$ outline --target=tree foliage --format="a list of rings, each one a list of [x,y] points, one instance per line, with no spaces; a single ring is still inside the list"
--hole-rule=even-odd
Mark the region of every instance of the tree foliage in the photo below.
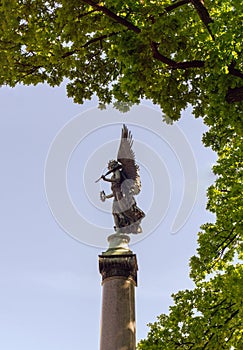
[[[31,84],[46,82],[52,86],[59,85],[66,77],[69,81],[67,87],[68,95],[73,97],[75,102],[81,103],[95,93],[103,105],[112,101],[137,103],[144,97],[160,105],[165,116],[175,121],[179,118],[181,110],[189,104],[193,106],[195,116],[207,116],[207,124],[215,124],[215,118],[223,118],[229,124],[242,128],[240,121],[242,114],[243,86],[242,37],[242,0],[222,0],[208,1],[204,4],[202,0],[165,0],[161,1],[141,0],[126,1],[118,0],[107,0],[100,3],[94,0],[0,0],[1,25],[0,30],[0,84],[14,86],[18,83]]]
[[[216,222],[204,224],[199,234],[197,255],[191,259],[191,276],[196,284],[193,291],[182,291],[174,295],[174,302],[169,315],[161,315],[156,323],[152,325],[148,338],[138,344],[140,350],[179,349],[241,349],[243,331],[241,323],[243,310],[242,303],[243,272],[241,263],[243,256],[242,231],[242,163],[243,65],[242,44],[243,0],[126,0],[106,0],[99,2],[94,0],[0,0],[0,85],[35,84],[46,82],[52,86],[60,85],[63,80],[67,81],[67,94],[80,104],[96,94],[103,108],[108,102],[125,111],[132,105],[145,98],[160,106],[166,120],[178,120],[182,110],[191,104],[195,117],[202,117],[209,128],[203,140],[206,146],[212,147],[218,154],[218,161],[213,169],[217,177],[215,184],[208,189],[208,209],[216,214]]]
[[[139,350],[170,350],[179,349],[188,350],[201,349],[219,350],[226,349],[230,350],[237,349],[242,349],[243,331],[242,321],[243,313],[243,300],[242,296],[243,284],[243,243],[242,239],[243,233],[243,214],[242,195],[243,161],[242,140],[233,129],[223,128],[223,130],[211,128],[205,137],[205,143],[210,143],[218,150],[219,158],[213,169],[217,177],[215,184],[208,189],[208,209],[216,215],[216,222],[202,225],[202,231],[199,233],[197,255],[191,258],[191,276],[195,283],[195,290],[181,291],[174,295],[174,305],[170,309],[170,314],[158,316],[158,321],[150,325],[150,331],[146,340],[141,341],[138,347]]]

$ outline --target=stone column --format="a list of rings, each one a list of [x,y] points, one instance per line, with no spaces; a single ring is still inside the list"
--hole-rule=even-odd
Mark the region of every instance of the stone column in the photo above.
[[[137,256],[130,251],[126,254],[124,254],[124,249],[117,248],[117,255],[114,246],[111,249],[99,256],[99,269],[102,276],[102,284],[103,288],[101,324],[101,331],[100,350],[135,350],[136,346],[136,335],[135,312],[135,287],[137,284],[137,270],[138,270],[136,257]]]

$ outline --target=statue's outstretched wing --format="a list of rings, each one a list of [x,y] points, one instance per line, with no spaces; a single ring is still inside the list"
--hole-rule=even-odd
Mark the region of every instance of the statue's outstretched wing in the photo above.
[[[120,144],[118,152],[117,159],[122,165],[123,172],[126,178],[127,179],[132,180],[132,184],[131,188],[134,194],[138,194],[139,193],[141,189],[141,185],[139,173],[139,168],[135,161],[135,154],[133,150],[132,149],[133,141],[131,132],[130,132],[126,126],[127,125],[123,125],[121,136]]]

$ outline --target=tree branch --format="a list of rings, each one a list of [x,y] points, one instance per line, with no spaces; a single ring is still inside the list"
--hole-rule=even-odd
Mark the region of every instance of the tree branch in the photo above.
[[[33,67],[29,70],[29,71],[24,74],[18,79],[16,80],[16,84],[22,82],[24,78],[25,78],[30,75],[32,75],[37,71],[39,71],[37,70],[43,67],[41,66],[35,66]]]
[[[236,310],[225,320],[223,324],[217,324],[214,326],[211,325],[211,327],[207,329],[207,331],[203,334],[207,335],[211,330],[212,332],[212,327],[217,328],[221,328],[226,325],[239,313],[239,309]],[[211,339],[215,336],[215,334],[213,331],[204,345],[204,348],[203,346],[202,350],[206,349],[208,344],[210,344]],[[230,328],[230,331],[232,328],[234,327]],[[235,304],[230,305],[232,306]]]
[[[191,2],[191,0],[183,0],[179,1],[176,3],[172,5],[165,7],[165,11],[168,12],[170,12],[177,8],[182,6]]]
[[[210,28],[209,24],[214,22],[210,16],[208,11],[204,5],[204,4],[203,0],[191,0],[191,2],[195,8],[198,13],[198,14],[202,21],[205,25],[212,38],[214,39],[214,37]]]
[[[220,259],[222,257],[224,253],[226,248],[228,248],[233,241],[237,238],[238,234],[237,232],[230,240],[229,237],[229,236],[223,241],[217,249],[217,253],[220,255]],[[232,229],[231,233],[231,235],[233,231]],[[229,240],[228,243],[227,242],[226,244],[227,240]]]
[[[158,13],[157,16],[160,17],[164,16],[167,13],[169,13],[174,10],[186,4],[191,3],[191,0],[182,0],[172,5],[167,6],[165,7],[163,12],[162,13]],[[151,15],[150,18],[151,19],[153,24],[155,23],[155,19],[154,16]]]
[[[204,66],[204,62],[202,61],[196,60],[185,62],[177,62],[159,53],[158,48],[158,44],[154,42],[151,42],[151,47],[153,55],[154,58],[166,64],[170,67],[174,69],[200,68]],[[128,29],[136,33],[137,34],[141,33],[141,29],[137,27],[130,22],[123,18],[117,15],[113,12],[107,8],[96,3],[92,0],[80,0],[87,4],[100,11],[118,23],[124,26]],[[180,5],[184,4],[184,1],[180,2],[179,1]]]
[[[92,0],[80,0],[83,2],[102,12],[109,17],[118,23],[126,27],[130,30],[131,30],[137,34],[141,32],[141,29],[137,27],[130,22],[123,18],[117,15],[113,12],[107,8],[98,4]]]
[[[159,44],[154,42],[151,42],[151,46],[153,57],[166,64],[173,68],[175,68],[176,64],[176,62],[170,59],[165,56],[162,55],[158,50],[158,48]]]
[[[83,45],[82,44],[81,48],[85,48],[92,44],[93,43],[98,42],[102,42],[102,40],[113,36],[117,34],[121,33],[121,31],[117,32],[112,32],[112,33],[97,37],[93,38],[88,41]],[[80,51],[80,49],[76,49],[76,50],[69,51],[63,54],[61,57],[64,58],[68,57]]]
[[[217,308],[223,304],[224,304],[227,299],[226,298],[222,299],[217,305],[214,305],[206,309],[211,310]]]
[[[86,16],[88,16],[88,15],[93,13],[97,11],[97,9],[94,9],[78,16],[77,18],[80,19]]]
[[[226,319],[225,324],[226,324],[234,318],[239,312],[238,308],[237,310],[236,310]]]
[[[230,74],[243,79],[243,73],[237,69],[235,68],[236,62],[232,62],[228,68],[229,70],[229,74]]]
[[[239,324],[236,326],[232,327],[229,329],[231,332],[232,328],[233,330],[230,335],[230,336],[227,337],[226,344],[229,342],[235,332],[235,331],[238,325],[239,326],[241,325]]]
[[[101,42],[102,40],[113,36],[120,33],[121,31],[117,32],[114,32],[98,37],[93,38],[87,42],[81,47],[84,48],[90,45],[91,44],[96,42],[99,41]]]
[[[204,66],[204,62],[199,60],[195,60],[182,62],[177,62],[161,54],[158,50],[158,45],[160,44],[153,42],[151,42],[151,47],[153,55],[154,58],[166,64],[172,68],[173,69],[180,69],[197,68],[201,68]]]
[[[212,333],[209,337],[208,339],[204,345],[202,349],[202,350],[206,349],[207,346],[213,337],[214,335],[214,333]]]
[[[243,86],[241,87],[233,88],[229,88],[227,93],[226,96],[226,101],[229,103],[231,103],[243,101]]]

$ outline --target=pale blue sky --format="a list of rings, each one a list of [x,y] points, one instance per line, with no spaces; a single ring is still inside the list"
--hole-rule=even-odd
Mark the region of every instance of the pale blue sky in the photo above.
[[[1,137],[1,209],[0,286],[1,290],[0,307],[0,348],[6,350],[59,350],[98,349],[99,345],[100,312],[101,306],[101,280],[98,270],[98,255],[105,249],[80,243],[62,230],[53,217],[47,202],[44,185],[44,175],[45,163],[51,143],[59,131],[78,114],[96,106],[96,101],[87,102],[84,106],[75,105],[66,95],[64,86],[54,89],[43,85],[34,87],[0,88]],[[170,149],[156,143],[156,138],[140,127],[131,125],[135,143],[145,143],[146,137],[150,148],[157,150],[164,162],[171,186],[170,201],[162,222],[156,230],[131,247],[137,255],[139,267],[138,284],[136,291],[137,340],[146,337],[148,328],[146,324],[155,320],[157,315],[168,310],[171,300],[170,295],[178,290],[194,287],[188,276],[188,263],[196,248],[196,235],[201,224],[209,220],[213,220],[213,216],[205,211],[206,199],[206,189],[214,180],[210,169],[216,158],[210,150],[203,147],[201,143],[202,133],[206,130],[201,120],[195,120],[188,111],[176,125],[185,135],[194,154],[198,171],[198,192],[193,210],[185,225],[175,234],[170,233],[173,219],[176,215],[179,203],[183,195],[179,168]],[[95,173],[85,196],[82,190],[83,182],[82,175],[84,163],[89,170],[88,156],[109,140],[112,130],[112,139],[118,139],[120,135],[119,122],[133,123],[133,116],[138,112],[135,108],[127,115],[114,112],[114,126],[105,127],[104,132],[91,135],[76,148],[70,160],[68,178],[69,191],[75,206],[86,217],[92,210],[85,211],[90,205],[89,196],[99,196],[100,185],[94,185],[93,180],[99,177],[100,173]],[[141,208],[146,209],[153,198],[149,187],[160,180],[161,174],[154,169],[152,175],[146,169],[146,161],[140,158],[143,189],[138,201]],[[107,227],[113,222],[109,214],[94,206],[91,220],[94,216],[98,226]],[[146,220],[154,220],[151,209]],[[107,161],[115,156],[108,154]],[[116,154],[116,141],[114,141],[114,151]],[[103,172],[106,164],[102,168],[98,171]],[[92,235],[91,231],[84,235]],[[109,205],[104,209],[109,211]]]

